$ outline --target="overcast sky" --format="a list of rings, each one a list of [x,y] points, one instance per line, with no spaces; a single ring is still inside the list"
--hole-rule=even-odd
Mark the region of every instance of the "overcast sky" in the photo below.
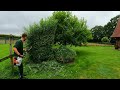
[[[40,19],[43,18],[47,17],[53,14],[51,13],[54,11],[0,11],[0,34],[8,34],[21,35],[21,34],[23,31],[23,27],[33,23],[34,22],[39,22]],[[95,26],[96,25],[102,25],[102,26],[106,24],[112,17],[116,17],[115,16],[120,14],[120,11],[72,11],[72,13],[78,17],[80,19],[82,17],[83,17],[87,20],[87,24],[89,28],[91,28]]]

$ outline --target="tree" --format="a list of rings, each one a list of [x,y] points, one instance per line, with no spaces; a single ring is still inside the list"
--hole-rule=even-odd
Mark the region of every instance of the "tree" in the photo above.
[[[74,31],[73,38],[75,42],[75,45],[81,45],[82,43],[86,43],[88,40],[92,38],[92,35],[86,24],[87,21],[86,20],[85,21],[83,17],[82,20],[81,18],[77,24],[76,23],[76,28],[75,26],[73,33]]]
[[[79,20],[75,15],[73,16],[71,12],[67,11],[56,11],[55,13],[54,11],[52,17],[58,21],[57,24],[57,28],[55,34],[55,42],[53,43],[58,43],[64,45],[70,44],[75,45],[81,45],[79,44],[87,42],[88,37],[90,37],[89,34],[90,36],[90,31],[89,33],[88,28],[86,24],[86,20],[82,19]]]
[[[118,20],[120,16],[120,15],[116,15],[118,16],[111,18],[111,19],[104,27],[104,35],[108,37],[109,39],[112,34],[117,24]]]
[[[115,43],[115,39],[114,38],[110,38],[114,30],[115,29],[120,16],[120,15],[118,15],[112,18],[111,19],[104,27],[104,35],[108,37],[109,38],[111,43]]]
[[[104,27],[102,26],[96,26],[91,29],[91,30],[93,38],[93,41],[96,42],[101,42],[101,40],[104,36]]]

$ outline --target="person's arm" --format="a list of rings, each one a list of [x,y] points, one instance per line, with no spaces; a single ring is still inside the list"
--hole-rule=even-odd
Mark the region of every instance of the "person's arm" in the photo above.
[[[18,52],[17,48],[14,47],[13,49],[16,54],[21,57],[23,57],[23,55],[22,55]]]

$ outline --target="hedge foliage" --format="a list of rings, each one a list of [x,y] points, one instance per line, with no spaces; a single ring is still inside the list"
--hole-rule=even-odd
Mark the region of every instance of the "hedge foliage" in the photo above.
[[[56,48],[55,56],[56,60],[63,63],[66,63],[74,61],[76,56],[76,52],[72,50],[71,50],[65,46],[61,45],[63,46],[60,46],[57,50]]]
[[[51,47],[54,42],[55,31],[56,27],[56,23],[57,21],[52,18],[48,18],[44,20],[42,19],[38,24],[34,23],[34,24],[29,26],[29,28],[25,28],[26,32],[28,35],[27,42],[27,46],[30,47],[32,46],[32,48],[29,52],[30,60],[34,62],[34,63],[38,63],[42,61],[50,59],[54,59],[54,54],[52,48],[53,47]]]

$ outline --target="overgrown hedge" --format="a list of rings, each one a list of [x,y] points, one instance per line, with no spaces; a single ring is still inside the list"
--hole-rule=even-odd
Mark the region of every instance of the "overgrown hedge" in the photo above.
[[[39,24],[35,24],[28,27],[30,28],[24,28],[26,29],[26,33],[28,34],[27,44],[29,48],[30,47],[32,46],[32,48],[29,52],[29,54],[30,58],[29,58],[32,62],[36,63],[40,63],[42,61],[50,59],[54,59],[54,54],[52,49],[52,45],[54,42],[55,30],[56,24],[56,20],[55,20],[52,18],[48,18],[44,20],[42,19]]]
[[[75,59],[76,53],[73,51],[67,48],[65,47],[67,46],[62,46],[58,49],[55,51],[52,47],[54,43],[55,39],[56,30],[58,29],[57,26],[58,22],[59,24],[58,20],[53,17],[49,17],[49,18],[43,20],[42,18],[41,20],[38,24],[34,23],[35,24],[31,25],[27,28],[25,28],[26,32],[28,36],[27,42],[27,46],[30,47],[32,46],[32,48],[29,52],[29,60],[35,63],[39,63],[46,60],[51,60],[56,59],[56,60],[64,63],[72,61]]]

